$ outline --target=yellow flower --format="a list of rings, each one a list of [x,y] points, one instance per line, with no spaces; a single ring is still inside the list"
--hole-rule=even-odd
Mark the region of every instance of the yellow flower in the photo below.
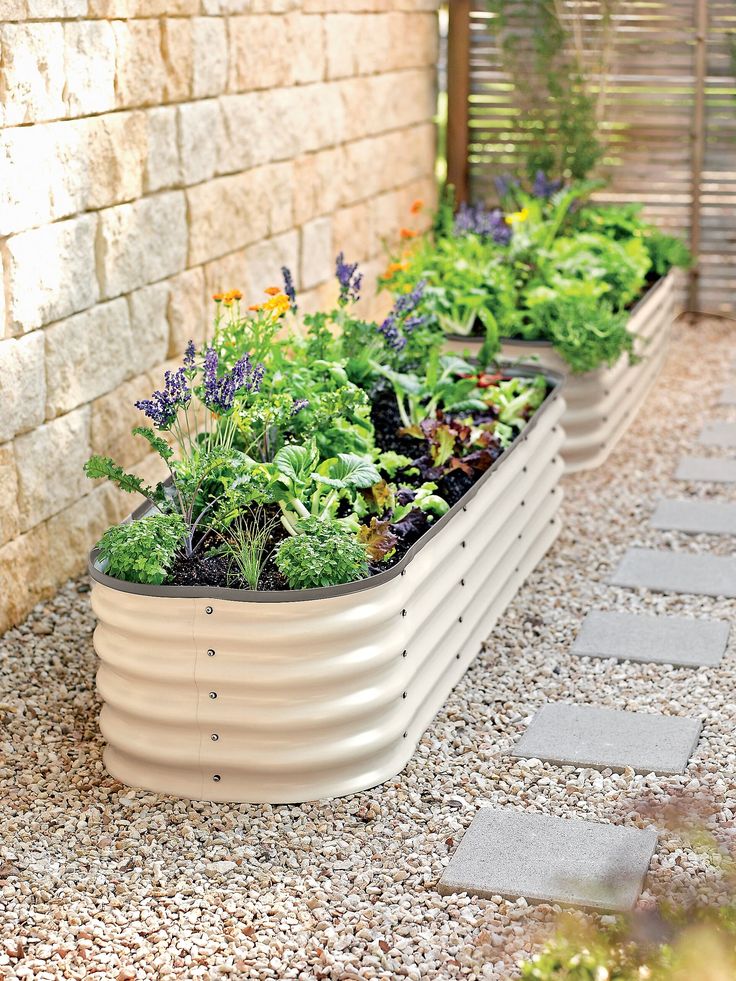
[[[235,289],[230,291],[227,295],[227,298],[234,300],[238,300],[242,299],[243,293],[239,290]]]
[[[529,216],[528,208],[524,207],[522,210],[505,216],[505,222],[510,225],[519,222],[525,221]]]
[[[282,316],[290,307],[290,302],[287,296],[282,293],[279,293],[273,296],[261,306],[264,310],[273,311],[276,316]]]

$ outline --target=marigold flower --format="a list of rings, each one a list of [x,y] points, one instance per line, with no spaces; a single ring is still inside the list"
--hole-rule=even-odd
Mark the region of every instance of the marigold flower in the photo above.
[[[408,269],[408,263],[404,262],[392,261],[388,266],[384,274],[384,278],[391,278],[395,273]]]
[[[270,286],[265,289],[265,293],[271,296],[276,296],[282,292],[281,288],[277,286]]]
[[[248,310],[253,311],[260,311],[262,307],[262,305],[260,304],[253,304],[248,307]]]
[[[400,228],[400,235],[402,239],[411,239],[417,236],[417,232],[408,228]]]
[[[410,208],[410,212],[413,214],[417,214],[423,209],[424,205],[423,200],[418,198],[413,201]]]
[[[263,309],[275,312],[276,316],[281,316],[289,309],[291,304],[287,296],[282,293],[273,296],[263,305]]]
[[[233,302],[233,300],[229,294],[226,294],[222,301],[224,306],[227,307],[231,307]]]
[[[238,300],[242,299],[243,294],[240,290],[234,289],[227,294],[227,297],[233,300]]]
[[[215,293],[213,294],[212,295],[212,299],[217,303],[221,302],[225,296],[221,293]]]

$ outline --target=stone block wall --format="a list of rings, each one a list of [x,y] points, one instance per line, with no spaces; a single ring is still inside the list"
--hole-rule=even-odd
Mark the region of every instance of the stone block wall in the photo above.
[[[108,452],[123,464],[151,476],[153,462],[128,432],[140,419],[132,403],[157,387],[166,363],[180,354],[189,337],[201,339],[211,314],[210,293],[237,287],[256,300],[289,264],[307,309],[324,301],[332,286],[333,257],[341,248],[350,260],[360,259],[370,285],[382,264],[383,242],[396,234],[415,198],[434,200],[436,0],[0,0],[0,630],[19,620],[30,607],[83,567],[88,547],[135,503],[104,485],[95,487],[83,476],[82,465],[91,452]]]

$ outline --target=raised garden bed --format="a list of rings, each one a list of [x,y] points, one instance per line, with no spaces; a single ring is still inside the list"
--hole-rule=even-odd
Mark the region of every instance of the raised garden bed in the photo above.
[[[336,586],[297,590],[255,590],[194,586],[145,585],[113,578],[102,570],[96,550],[91,553],[92,604],[99,621],[94,644],[101,660],[97,686],[104,702],[100,723],[107,745],[103,761],[111,774],[126,784],[194,799],[252,802],[297,802],[358,792],[392,777],[406,765],[420,737],[524,580],[556,538],[559,522],[563,399],[559,374],[544,370],[550,391],[524,430],[472,486],[393,566],[366,579]],[[533,375],[536,370],[516,369],[512,374]]]
[[[661,369],[665,358],[674,314],[675,271],[671,271],[651,287],[633,308],[627,327],[636,336],[635,351],[638,359],[633,365],[625,354],[611,367],[603,366],[594,371],[568,375],[565,388],[566,409],[562,422],[566,437],[562,450],[566,471],[571,472],[595,468],[603,463],[634,418]],[[544,367],[564,374],[570,370],[549,341],[529,341],[521,339],[502,339],[502,356],[506,359],[537,363]],[[449,335],[447,348],[456,351],[472,351],[481,349],[482,338]]]

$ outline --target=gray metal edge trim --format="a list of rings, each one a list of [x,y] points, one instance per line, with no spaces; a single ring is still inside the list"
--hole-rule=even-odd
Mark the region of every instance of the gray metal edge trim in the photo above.
[[[528,339],[516,337],[499,337],[500,343],[506,347],[518,347],[523,350],[528,347],[537,347],[554,348],[554,342],[543,339]],[[629,318],[633,317],[641,306],[653,297],[667,279],[669,273],[654,282],[651,287],[644,292],[628,312]],[[483,334],[474,334],[466,335],[450,333],[445,336],[450,340],[460,343],[465,342],[482,340]]]
[[[525,440],[540,416],[560,396],[566,377],[559,373],[530,366],[513,366],[508,368],[508,375],[527,377],[543,374],[553,388],[525,428],[493,464],[449,511],[433,524],[392,568],[362,580],[335,586],[295,590],[257,590],[204,586],[172,586],[132,583],[109,576],[97,567],[98,548],[90,549],[88,571],[92,580],[115,590],[140,595],[160,597],[201,599],[219,599],[243,602],[259,602],[282,603],[325,599],[352,594],[380,586],[402,575],[414,556],[471,501],[481,487]],[[147,512],[150,506],[147,501],[131,513],[131,519],[137,519]]]

